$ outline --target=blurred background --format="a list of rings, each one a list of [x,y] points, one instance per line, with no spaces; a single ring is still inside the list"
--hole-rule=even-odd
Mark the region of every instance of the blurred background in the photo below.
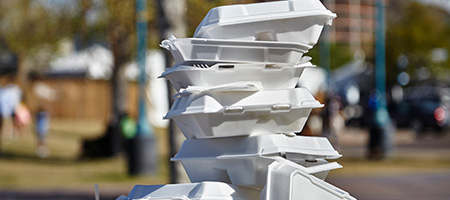
[[[170,97],[174,92],[164,79],[156,79],[172,62],[170,53],[158,47],[160,41],[172,35],[179,37],[192,37],[196,27],[211,8],[221,5],[242,3],[263,2],[256,0],[145,0],[144,8],[137,12],[136,1],[98,0],[1,0],[0,5],[0,112],[2,116],[0,144],[0,199],[94,199],[94,184],[99,184],[101,199],[112,199],[127,193],[137,184],[164,184],[188,181],[179,166],[169,161],[184,138],[168,120],[162,120],[170,105]],[[327,107],[313,111],[301,135],[326,136],[344,157],[338,160],[345,168],[331,172],[328,181],[347,191],[358,199],[450,199],[450,191],[446,188],[450,183],[450,38],[450,1],[444,0],[321,0],[326,7],[337,14],[332,26],[325,28],[318,44],[307,54],[318,67],[306,70],[298,83],[298,87],[306,87]],[[154,140],[151,150],[150,164],[135,162],[130,146],[139,131],[138,123],[148,124],[150,134]],[[146,54],[145,74],[147,79],[145,90],[139,90],[138,45],[137,31],[139,23],[146,23],[144,45],[147,49]],[[141,121],[143,110],[138,105],[139,98],[145,98],[145,123]],[[150,170],[132,170],[136,164]]]

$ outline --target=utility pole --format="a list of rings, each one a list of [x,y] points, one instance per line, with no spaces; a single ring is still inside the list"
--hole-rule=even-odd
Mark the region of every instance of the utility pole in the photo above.
[[[128,173],[131,175],[148,175],[153,173],[156,169],[158,159],[157,158],[157,149],[153,130],[148,122],[146,104],[146,92],[145,88],[147,85],[146,60],[146,52],[147,22],[147,0],[136,0],[137,30],[137,64],[140,71],[138,79],[138,109],[139,113],[137,127],[137,132],[134,138],[129,141]]]
[[[376,0],[376,16],[375,39],[375,90],[372,91],[371,98],[375,100],[376,109],[373,118],[374,128],[371,128],[369,142],[369,159],[382,159],[388,157],[390,157],[393,152],[394,146],[394,129],[390,119],[387,107],[386,94],[386,85],[385,54],[385,34],[386,30],[385,17],[385,0]]]

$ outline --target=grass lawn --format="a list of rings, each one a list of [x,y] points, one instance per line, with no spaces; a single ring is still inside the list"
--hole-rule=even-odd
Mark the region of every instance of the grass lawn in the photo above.
[[[103,121],[69,120],[60,120],[52,119],[48,142],[51,153],[49,157],[44,159],[35,156],[36,138],[31,128],[15,139],[2,139],[0,148],[4,154],[0,156],[0,191],[17,190],[50,190],[93,191],[94,184],[99,184],[101,192],[108,191],[112,194],[127,194],[135,184],[153,185],[158,184],[166,184],[168,180],[168,161],[167,134],[165,130],[155,130],[156,137],[158,142],[159,160],[160,160],[158,172],[152,176],[142,177],[131,177],[127,175],[127,159],[123,156],[105,159],[80,160],[79,156],[83,139],[99,137],[104,131],[105,125]],[[399,158],[393,160],[378,162],[368,161],[363,158],[344,157],[336,161],[345,167],[343,169],[333,170],[328,177],[377,176],[389,176],[389,174],[410,173],[422,172],[427,173],[434,173],[447,172],[450,167],[450,159],[441,159],[429,158],[425,159]]]
[[[168,177],[168,165],[167,148],[163,144],[167,144],[167,133],[163,130],[155,130],[155,132],[159,145],[160,162],[158,172],[151,176],[143,177],[131,177],[127,175],[127,161],[125,156],[121,156],[105,159],[80,160],[79,156],[83,139],[99,137],[104,131],[105,125],[102,121],[60,120],[53,119],[51,123],[48,138],[48,146],[50,150],[50,154],[48,158],[43,159],[36,156],[35,152],[36,144],[36,138],[31,128],[27,129],[18,137],[14,139],[6,138],[2,138],[0,148],[3,152],[0,158],[0,190],[44,190],[67,189],[93,190],[95,184],[99,184],[100,190],[103,188],[108,190],[129,192],[134,185],[139,184],[163,184],[167,183]]]

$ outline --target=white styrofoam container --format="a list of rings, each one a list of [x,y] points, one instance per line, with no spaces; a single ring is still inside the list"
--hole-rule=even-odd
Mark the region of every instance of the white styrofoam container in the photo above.
[[[181,159],[180,160],[191,182],[212,181],[218,181],[228,183],[239,186],[249,187],[262,189],[266,185],[268,165],[277,160],[282,160],[285,158],[277,157],[258,157],[260,156],[243,157],[239,157],[229,158],[203,158]],[[315,166],[307,167],[299,165],[298,168],[302,168],[306,172],[308,172],[323,179],[325,179],[330,170],[341,168],[342,166],[335,162],[329,163],[323,159],[317,159]],[[294,166],[299,164],[291,162]],[[291,161],[285,160],[287,162]]]
[[[174,59],[177,64],[181,64],[188,61],[211,62],[243,62],[278,63],[294,65],[299,63],[303,54],[307,52],[311,47],[311,46],[298,43],[289,43],[266,41],[248,41],[211,39],[193,38],[176,38],[172,35],[170,38],[162,41],[160,46],[168,50],[170,50]]]
[[[227,87],[202,90],[195,90],[189,87],[181,93],[179,98],[175,99],[174,103],[165,118],[174,120],[186,138],[205,138],[224,137],[279,133],[292,133],[301,131],[312,109],[315,108],[324,107],[304,88],[298,88],[274,90],[254,90],[250,87],[239,92],[239,88],[231,91],[232,87],[228,86]]]
[[[164,185],[135,185],[128,196],[122,195],[115,200],[242,200],[259,199],[260,191],[253,189],[239,187],[224,183],[218,182],[202,182],[200,183],[170,184]]]
[[[265,186],[262,191],[258,188],[241,187],[221,182],[212,182],[208,181],[196,183],[175,184],[161,185],[135,185],[128,196],[122,195],[115,200],[254,200],[258,199],[265,200],[293,200],[302,199],[321,200],[325,199],[330,200],[357,200],[346,192],[304,171],[302,167],[298,165],[292,164],[285,160],[279,160],[271,163],[268,167]]]
[[[197,140],[199,139],[191,139],[185,140],[180,150],[173,159],[175,160],[196,158],[233,158],[243,156],[243,157],[266,156],[276,156],[280,155],[296,162],[303,160],[326,159],[336,159],[342,157],[333,147],[326,137],[296,136],[288,136],[280,134],[268,134],[266,135],[259,135],[251,136],[215,138]]]
[[[302,165],[297,167],[320,178],[325,179],[329,171],[333,169],[341,168],[342,166],[334,162],[329,164],[325,159],[336,159],[340,157],[339,153],[335,151],[327,139],[322,137],[308,137],[300,136],[290,137],[283,135],[271,134],[269,135],[263,135],[247,137],[218,138],[212,139],[204,139],[198,140],[194,139],[185,141],[177,155],[171,161],[181,161],[189,177],[192,182],[209,181],[219,181],[241,186],[261,188],[265,186],[266,180],[267,168],[269,164],[275,161],[289,163],[293,165]]]
[[[295,200],[299,199],[318,200],[357,200],[347,192],[332,185],[314,176],[303,171],[296,166],[287,164],[282,162],[275,162],[270,164],[268,170],[266,187],[262,190],[260,198],[262,200]]]
[[[331,25],[332,21],[337,15],[325,8],[319,0],[290,0],[288,1],[277,1],[273,2],[222,6],[211,9],[197,28],[194,37],[199,38],[231,39],[242,40],[261,40],[270,41],[297,42],[310,45],[312,46],[316,44],[321,33],[322,29],[325,24]]]
[[[304,69],[308,67],[315,67],[310,62],[306,62],[295,66],[277,64],[253,63],[249,64],[245,63],[217,63],[210,66],[207,64],[203,64],[177,65],[166,70],[161,76],[167,78],[172,85],[177,91],[181,88],[185,88],[189,86],[195,86],[212,87],[233,82],[248,81],[260,81],[264,89],[270,89],[293,88],[295,87]]]

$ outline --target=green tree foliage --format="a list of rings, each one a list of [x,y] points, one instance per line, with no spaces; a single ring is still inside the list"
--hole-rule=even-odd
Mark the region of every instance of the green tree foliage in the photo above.
[[[405,71],[410,75],[412,79],[417,79],[417,74],[423,73],[427,71],[434,77],[442,79],[448,79],[448,72],[450,69],[450,63],[449,59],[442,61],[433,60],[432,51],[441,48],[439,49],[450,52],[450,18],[448,13],[441,9],[436,7],[428,6],[412,1],[399,1],[388,8],[386,43],[386,59],[388,82],[392,84],[396,81],[396,77],[401,71]],[[404,70],[398,66],[397,61],[400,55],[404,55],[408,60]]]
[[[196,28],[200,23],[201,21],[206,15],[211,8],[224,5],[239,4],[254,3],[259,1],[255,0],[188,0],[186,1],[187,5],[187,11],[186,15],[187,15],[186,21],[188,30],[187,29],[188,33],[187,32],[188,37],[192,37],[194,33]]]
[[[332,70],[336,69],[349,62],[353,59],[353,56],[351,51],[348,45],[339,44],[331,41],[330,46],[330,66],[331,70]],[[321,62],[320,47],[319,43],[316,45],[306,54],[305,55],[313,58],[311,62],[317,66],[321,66]]]
[[[57,51],[57,45],[60,40],[70,34],[70,15],[68,15],[70,8],[63,5],[56,10],[48,7],[41,1],[17,0],[13,1],[0,1],[0,38],[5,41],[8,49],[15,53],[18,57],[18,74],[20,83],[25,84],[26,80],[26,76],[29,69],[24,64],[25,59],[29,59],[33,61],[33,67],[41,67],[39,65],[50,59],[53,52]]]

